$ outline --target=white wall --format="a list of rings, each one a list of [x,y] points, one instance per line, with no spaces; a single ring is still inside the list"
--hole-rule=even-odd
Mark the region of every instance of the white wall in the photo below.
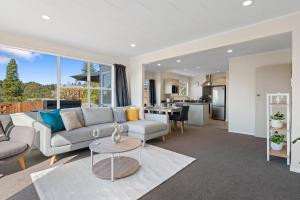
[[[298,19],[298,26],[295,27],[293,31],[292,39],[293,43],[292,48],[292,61],[293,59],[292,66],[292,100],[293,104],[292,105],[292,140],[296,139],[296,138],[300,137],[300,117],[299,119],[300,113],[300,55],[300,25],[299,21],[300,19]],[[295,144],[292,144],[291,155],[291,166],[290,168],[292,171],[300,173],[300,144],[299,142]]]
[[[265,138],[267,137],[267,123],[266,114],[267,110],[266,103],[266,94],[271,93],[287,93],[292,94],[291,81],[292,67],[291,63],[287,63],[289,64],[269,65],[256,68],[256,79],[255,84],[256,82],[255,95],[255,136]],[[273,109],[273,113],[278,111],[283,112],[286,116],[286,108],[279,108]]]
[[[280,50],[282,51],[277,51],[247,56],[229,59],[229,89],[228,96],[229,101],[228,104],[228,111],[229,131],[234,132],[252,135],[255,135],[255,82],[256,68],[258,67],[272,65],[291,63],[292,59],[291,50]]]
[[[180,44],[153,52],[134,57],[130,59],[130,73],[132,100],[133,103],[138,106],[143,107],[142,82],[143,84],[143,64],[154,62],[161,60],[175,57],[219,47],[225,46],[269,36],[288,32],[292,32],[293,41],[292,50],[293,55],[292,66],[293,86],[292,101],[294,102],[292,110],[292,140],[300,136],[300,112],[300,100],[300,25],[300,13],[296,13],[291,15],[285,16],[271,20],[266,21],[249,26],[244,27],[230,31],[214,35],[204,38],[200,38],[195,40]],[[291,171],[296,171],[300,173],[300,143],[292,145]],[[233,89],[229,88],[229,92]]]
[[[103,64],[110,64],[118,63],[123,64],[127,66],[129,65],[129,58],[121,56],[115,55],[110,55],[98,53],[87,50],[64,45],[49,41],[38,39],[40,38],[35,38],[22,35],[9,33],[5,32],[0,32],[0,45],[2,45],[15,48],[19,48],[27,50],[56,55],[71,58],[90,61]]]
[[[205,75],[198,75],[200,76],[191,77],[190,82],[190,88],[189,95],[190,99],[195,100],[200,99],[198,98],[202,96],[202,85],[206,80],[206,79]],[[195,82],[199,82],[199,86],[197,87],[193,84],[195,84]]]

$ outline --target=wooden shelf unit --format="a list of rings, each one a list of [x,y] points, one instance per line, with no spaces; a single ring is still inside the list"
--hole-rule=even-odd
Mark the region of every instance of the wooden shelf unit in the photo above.
[[[284,158],[288,159],[287,160],[287,165],[290,165],[290,151],[291,143],[290,122],[290,97],[288,93],[274,93],[272,94],[267,94],[266,99],[267,105],[267,116],[266,114],[267,120],[267,161],[270,161],[270,156],[274,156]],[[285,136],[285,143],[283,149],[279,151],[272,150],[271,147],[270,138],[276,131],[280,134],[286,135]],[[285,116],[285,120],[284,125],[282,128],[275,128],[271,127],[271,121],[270,116],[276,113],[277,111],[284,112]]]
[[[270,147],[269,152],[269,154],[273,156],[284,158],[287,158],[287,148],[285,145],[282,150],[278,151],[272,150]]]

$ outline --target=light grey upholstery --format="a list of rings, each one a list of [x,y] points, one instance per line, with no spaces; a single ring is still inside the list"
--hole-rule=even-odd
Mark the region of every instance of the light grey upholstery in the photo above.
[[[5,130],[6,136],[9,136],[11,131],[13,127],[13,123],[10,116],[8,115],[0,115],[0,119],[4,132]]]
[[[136,137],[142,139],[144,144],[147,140],[148,140],[159,137],[161,137],[168,134],[169,130],[169,120],[168,115],[152,114],[145,114],[145,119],[143,120],[139,120],[142,122],[136,121],[135,123],[127,122],[128,128],[129,126],[128,135],[131,136]]]
[[[99,131],[99,136],[97,136],[101,138],[104,137],[111,136],[114,130],[113,125],[112,127],[113,123],[107,123],[103,124],[93,125],[88,127],[90,130],[91,133],[94,129],[98,129]]]
[[[114,120],[117,123],[123,123],[127,121],[127,118],[125,109],[122,107],[118,107],[111,109],[113,110]]]
[[[140,120],[136,121],[130,121],[126,123],[128,126],[128,132],[132,132],[144,135],[149,134],[156,132],[162,131],[163,130],[167,130],[167,124],[164,124],[164,123],[147,120]]]
[[[84,127],[70,131],[64,131],[52,134],[50,128],[38,121],[33,122],[33,126],[36,130],[36,134],[37,140],[36,144],[44,155],[50,156],[71,151],[82,148],[88,147],[91,142],[95,139],[92,133],[94,129],[99,129],[100,133],[98,137],[104,137],[111,136],[113,129],[112,125],[114,120],[113,117],[113,112],[111,108],[80,108],[82,110],[85,127]],[[144,141],[154,138],[163,136],[168,134],[169,127],[168,122],[168,115],[146,114],[144,120],[135,121],[122,123],[124,126],[124,131],[123,135],[130,135],[139,138]]]
[[[8,125],[11,123],[12,123],[11,117],[8,115],[0,115],[0,120],[2,124],[4,130],[6,130]]]
[[[12,160],[22,157],[31,150],[31,148],[33,145],[35,137],[35,132],[33,128],[32,127],[18,126],[13,126],[10,131],[9,140],[7,141],[0,142],[0,163],[2,162],[6,162]],[[9,115],[0,115],[1,121],[7,120],[8,121],[4,122],[4,126],[6,126],[11,123],[12,123],[11,119]]]
[[[77,129],[75,129],[70,131],[66,131],[56,132],[56,133],[51,135],[51,145],[52,147],[56,147],[73,144],[94,139],[92,135],[92,133],[89,128],[85,127]]]
[[[98,107],[96,108],[82,108],[82,110],[85,122],[85,126],[95,125],[98,124],[107,123],[111,123],[114,121],[113,116],[112,109],[107,107]]]
[[[28,147],[28,145],[24,143],[20,142],[6,141],[4,141],[0,143],[1,150],[0,151],[0,159],[2,159],[10,157],[21,153],[25,151]]]
[[[75,111],[77,115],[78,119],[83,127],[84,126],[85,126],[84,116],[83,115],[82,110],[79,106],[78,108],[71,108],[61,109],[60,113],[61,111],[61,113],[66,112]]]

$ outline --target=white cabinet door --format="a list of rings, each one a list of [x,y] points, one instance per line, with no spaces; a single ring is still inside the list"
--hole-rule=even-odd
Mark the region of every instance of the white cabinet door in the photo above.
[[[172,94],[172,81],[170,80],[165,80],[165,94]]]

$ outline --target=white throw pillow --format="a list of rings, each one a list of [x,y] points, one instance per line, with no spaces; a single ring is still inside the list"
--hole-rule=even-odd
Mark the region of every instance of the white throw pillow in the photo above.
[[[75,111],[71,111],[69,112],[61,112],[60,114],[63,121],[65,127],[67,131],[73,130],[74,129],[81,128],[82,126],[82,124],[81,124]]]

